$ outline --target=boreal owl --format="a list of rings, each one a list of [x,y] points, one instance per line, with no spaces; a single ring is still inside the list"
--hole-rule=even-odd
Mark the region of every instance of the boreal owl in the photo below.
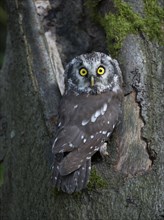
[[[120,113],[121,115],[121,106],[123,94],[122,87],[122,77],[118,62],[106,54],[98,52],[92,52],[94,53],[84,54],[75,58],[66,66],[65,75],[65,92],[61,100],[59,111],[59,121],[58,121],[56,138],[53,144],[52,151],[54,156],[53,167],[53,183],[58,189],[68,193],[76,192],[86,187],[91,169],[91,158],[98,150],[102,155],[107,155],[106,143],[115,127],[119,121]]]

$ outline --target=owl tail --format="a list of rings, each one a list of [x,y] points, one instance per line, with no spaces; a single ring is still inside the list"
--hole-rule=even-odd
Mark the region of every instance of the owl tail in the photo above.
[[[59,170],[59,164],[61,161],[63,157],[61,154],[60,157],[56,158],[55,159],[53,169],[53,184],[59,189],[57,190],[62,190],[62,191],[70,194],[74,192],[78,192],[84,188],[85,188],[88,182],[89,177],[91,168],[91,159],[87,160],[86,161],[81,167],[68,175],[62,176],[60,175]]]

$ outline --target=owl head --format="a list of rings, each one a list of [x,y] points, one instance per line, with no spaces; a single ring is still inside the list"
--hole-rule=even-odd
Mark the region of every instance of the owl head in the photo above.
[[[84,54],[79,56],[75,58],[66,66],[65,75],[65,86],[66,92],[73,91],[78,93],[76,94],[83,93],[98,94],[106,91],[109,90],[116,92],[120,89],[122,82],[121,72],[117,61],[113,59],[109,56],[103,53],[98,52],[94,52],[92,53]]]

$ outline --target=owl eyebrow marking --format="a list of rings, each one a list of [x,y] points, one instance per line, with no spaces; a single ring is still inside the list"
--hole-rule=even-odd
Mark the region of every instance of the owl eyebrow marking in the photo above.
[[[83,61],[79,58],[77,59],[76,57],[75,63],[76,61],[78,66],[82,66],[83,65]]]
[[[101,61],[101,63],[106,64],[107,64],[107,61],[111,61],[112,60],[111,57],[108,56],[108,60],[106,60],[106,56],[102,56]],[[105,60],[104,61],[104,59],[105,59]]]

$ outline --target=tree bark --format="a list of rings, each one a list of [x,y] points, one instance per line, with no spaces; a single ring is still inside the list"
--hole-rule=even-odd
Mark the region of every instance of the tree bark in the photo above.
[[[47,219],[92,219],[103,220],[107,219],[116,220],[131,220],[144,219],[159,220],[164,218],[164,136],[164,122],[163,118],[164,106],[163,92],[164,88],[164,79],[162,58],[164,54],[162,48],[157,43],[153,43],[138,35],[129,35],[125,39],[118,58],[123,73],[125,94],[123,119],[119,129],[115,132],[109,145],[109,150],[110,157],[105,161],[96,161],[93,165],[97,172],[108,184],[104,187],[91,189],[87,188],[78,194],[68,195],[64,193],[57,193],[51,183],[51,164],[52,160],[51,147],[54,139],[59,100],[64,91],[63,74],[63,66],[75,56],[86,52],[99,51],[108,52],[106,48],[105,34],[101,26],[93,22],[83,1],[64,0],[60,1],[26,0],[7,0],[7,6],[9,17],[7,45],[5,61],[0,76],[0,161],[3,161],[4,170],[4,182],[0,189],[0,214],[2,220]],[[129,0],[136,11],[139,7],[140,1]],[[113,1],[106,1],[106,6]],[[103,4],[102,9],[108,10]]]

